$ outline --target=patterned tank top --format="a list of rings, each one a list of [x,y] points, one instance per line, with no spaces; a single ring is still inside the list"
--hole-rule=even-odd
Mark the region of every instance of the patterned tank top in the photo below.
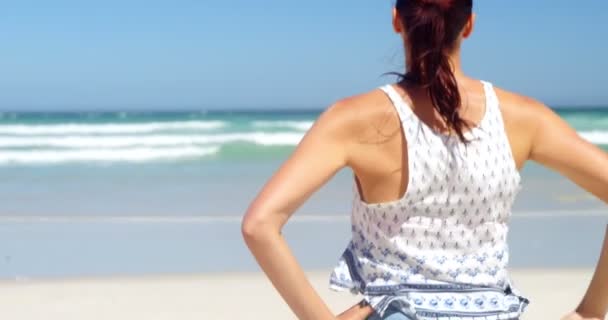
[[[417,319],[435,319],[445,317],[452,319],[518,319],[529,301],[517,292],[509,278],[507,270],[509,255],[507,240],[508,224],[514,199],[521,187],[520,176],[511,153],[511,149],[504,127],[498,99],[490,83],[482,81],[486,98],[485,113],[478,125],[465,132],[466,145],[455,136],[436,132],[418,118],[391,84],[381,87],[397,110],[407,142],[409,176],[406,193],[398,200],[374,204],[363,202],[355,182],[352,217],[352,238],[330,277],[330,287],[335,290],[347,290],[362,294],[380,316],[389,305],[398,305],[403,312]]]

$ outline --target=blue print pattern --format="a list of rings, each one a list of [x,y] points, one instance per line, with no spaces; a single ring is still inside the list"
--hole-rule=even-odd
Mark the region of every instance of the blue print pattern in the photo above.
[[[381,88],[393,102],[402,122],[407,143],[409,178],[406,194],[399,200],[375,204],[367,203],[362,200],[355,184],[352,218],[352,238],[330,277],[330,288],[337,290],[349,290],[363,295],[381,315],[390,303],[398,302],[402,309],[418,319],[436,318],[457,319],[462,316],[471,319],[517,319],[529,302],[512,286],[507,270],[509,255],[507,236],[512,204],[521,187],[521,178],[515,165],[504,127],[497,97],[490,83],[483,82],[486,95],[486,110],[481,122],[464,135],[471,142],[466,146],[454,137],[435,132],[419,120],[391,84]]]

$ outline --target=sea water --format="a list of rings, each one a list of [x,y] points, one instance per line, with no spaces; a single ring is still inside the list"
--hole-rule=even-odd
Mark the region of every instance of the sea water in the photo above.
[[[0,112],[0,277],[66,276],[135,273],[233,271],[256,270],[255,264],[243,246],[239,231],[240,218],[265,182],[292,151],[319,115],[321,111],[261,111],[100,112],[30,113]],[[523,169],[523,187],[515,206],[511,235],[513,263],[520,266],[589,266],[594,263],[608,212],[606,205],[557,174],[532,163]],[[331,266],[348,240],[348,218],[352,193],[352,173],[344,169],[298,210],[285,234],[307,268],[325,268]],[[608,108],[562,108],[556,110],[582,137],[608,151]],[[571,257],[565,249],[571,246],[577,254]],[[309,237],[311,229],[320,237]],[[551,251],[557,246],[564,250]]]

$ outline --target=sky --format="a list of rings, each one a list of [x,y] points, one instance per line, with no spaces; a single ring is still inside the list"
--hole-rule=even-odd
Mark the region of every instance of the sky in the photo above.
[[[310,0],[306,1],[272,0],[150,0],[56,1],[3,0],[0,12],[0,110],[58,110],[235,109],[302,108],[321,109],[344,97],[366,91],[395,80],[385,72],[404,71],[402,40],[392,32],[390,21],[391,0]],[[463,47],[463,67],[469,75],[492,82],[497,86],[533,97],[553,106],[608,105],[608,2],[604,0],[573,1],[557,0],[476,0],[477,23],[475,32]]]

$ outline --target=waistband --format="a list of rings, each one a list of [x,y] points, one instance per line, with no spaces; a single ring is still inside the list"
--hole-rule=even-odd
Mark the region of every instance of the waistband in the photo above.
[[[404,292],[393,295],[364,295],[364,298],[381,318],[390,309],[395,309],[413,319],[448,319],[452,320],[465,319],[469,320],[476,319],[516,319],[520,317],[529,303],[528,299],[509,293],[502,293],[494,291],[459,292],[458,291],[440,292],[424,291],[426,292]]]

